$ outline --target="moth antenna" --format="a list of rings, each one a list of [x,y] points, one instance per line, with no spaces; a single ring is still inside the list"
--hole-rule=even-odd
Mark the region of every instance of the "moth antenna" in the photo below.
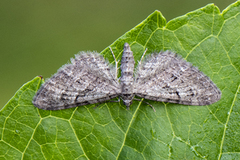
[[[155,112],[156,112],[155,108],[149,103],[145,101],[143,101],[140,99],[134,98],[133,100],[141,101],[149,105],[154,111]]]
[[[146,48],[143,54],[139,63],[140,65],[148,49]]]
[[[117,61],[113,52],[110,46],[109,48],[114,58],[115,62],[115,69],[116,67],[115,71],[116,69],[115,74],[115,79],[117,79],[118,73],[118,61]]]

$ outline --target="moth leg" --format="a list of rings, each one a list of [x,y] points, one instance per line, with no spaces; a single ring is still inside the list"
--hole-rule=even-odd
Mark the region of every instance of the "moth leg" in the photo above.
[[[117,61],[113,52],[110,46],[109,48],[114,58],[115,62],[115,66],[116,70],[115,73],[115,77],[117,80],[118,72],[118,61]]]
[[[120,102],[120,101],[119,97],[117,101],[110,101],[112,100],[109,101],[101,102],[97,104],[94,108],[95,110],[100,104],[104,103],[113,102]]]
[[[140,99],[138,99],[134,98],[133,100],[141,101],[149,105],[154,111],[155,113],[156,111],[153,106],[149,103],[145,101],[143,101]]]
[[[139,65],[140,65],[148,49],[146,48],[143,54],[139,63]]]
[[[110,102],[120,102],[120,98],[119,97],[117,101],[107,101]]]

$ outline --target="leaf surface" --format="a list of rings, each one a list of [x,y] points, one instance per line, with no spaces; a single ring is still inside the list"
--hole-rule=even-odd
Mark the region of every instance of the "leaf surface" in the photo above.
[[[110,102],[101,104],[94,110],[95,104],[57,111],[50,111],[40,110],[33,106],[32,98],[43,82],[41,78],[37,77],[22,86],[0,112],[0,159],[107,159],[231,159],[240,159],[240,95],[239,91],[240,69],[240,2],[238,1],[230,6],[221,13],[214,3],[172,20],[167,23],[165,19],[159,11],[155,11],[145,20],[115,41],[111,46],[116,57],[120,61],[124,43],[128,41],[134,54],[135,62],[139,61],[146,48],[148,49],[146,55],[155,51],[168,50],[175,51],[211,78],[214,83],[222,90],[222,97],[220,101],[208,106],[190,106],[145,100],[154,106],[156,113],[146,104],[135,100],[128,111],[122,102],[114,103]],[[101,53],[114,66],[114,60],[108,47]]]

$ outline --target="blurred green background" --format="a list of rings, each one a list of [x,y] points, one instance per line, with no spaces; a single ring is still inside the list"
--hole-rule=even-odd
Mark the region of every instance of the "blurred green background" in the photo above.
[[[146,1],[138,0],[127,1],[111,0],[92,1],[74,0],[67,1],[59,0],[42,0],[38,1],[30,0],[1,0],[0,3],[0,91],[0,110],[22,85],[36,76],[41,75],[46,79],[56,72],[59,67],[68,62],[70,58],[80,51],[88,50],[100,52],[119,37],[142,21],[150,14],[156,10],[160,10],[167,21],[209,4],[213,3],[219,7],[221,11],[230,4],[236,1],[234,0],[199,0],[195,1],[191,0],[172,0],[168,1],[158,0],[150,0]]]

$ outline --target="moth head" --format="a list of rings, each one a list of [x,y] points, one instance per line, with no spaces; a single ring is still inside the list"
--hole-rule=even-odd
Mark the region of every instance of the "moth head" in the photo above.
[[[126,105],[127,109],[127,111],[132,103],[132,100],[123,100],[124,105]]]

